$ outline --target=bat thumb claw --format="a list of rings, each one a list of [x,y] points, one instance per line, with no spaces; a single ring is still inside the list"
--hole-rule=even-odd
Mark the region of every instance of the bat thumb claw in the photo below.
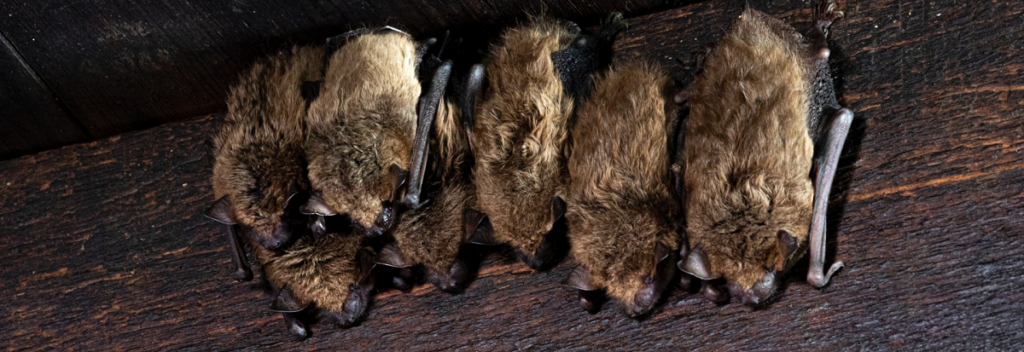
[[[813,287],[820,289],[827,285],[834,273],[841,269],[845,266],[843,262],[837,261],[830,267],[826,274],[822,275],[821,271],[817,272],[813,270],[808,273],[807,280]]]

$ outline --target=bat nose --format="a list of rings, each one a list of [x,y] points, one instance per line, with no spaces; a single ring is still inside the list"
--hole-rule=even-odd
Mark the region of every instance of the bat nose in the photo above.
[[[641,316],[649,312],[652,306],[643,306],[635,305],[629,304],[631,305],[626,305],[626,314],[634,318]]]
[[[395,209],[390,203],[385,203],[370,229],[368,234],[372,237],[381,235],[388,231],[394,224],[396,219]]]
[[[653,276],[647,276],[644,281],[645,282],[644,287],[635,294],[632,304],[627,304],[627,313],[631,316],[635,317],[646,313],[651,310],[660,297],[660,291],[657,282]]]
[[[730,292],[739,297],[742,303],[749,306],[758,306],[766,303],[771,298],[774,293],[776,288],[775,277],[775,272],[769,272],[759,280],[749,289],[744,290],[737,284],[730,282]]]
[[[742,296],[742,303],[749,306],[755,306],[760,304],[763,300],[762,298],[754,294],[745,294],[743,295]]]
[[[452,293],[457,293],[461,291],[461,289],[455,279],[450,276],[434,272],[429,272],[429,280],[432,284],[440,289],[445,292]]]
[[[545,264],[544,260],[534,255],[530,255],[517,251],[517,255],[520,259],[522,261],[529,267],[534,270],[540,270],[544,268]]]
[[[266,239],[265,243],[265,247],[269,249],[276,249],[280,248],[286,244],[291,239],[292,231],[291,227],[286,223],[278,223],[275,227],[270,237]]]

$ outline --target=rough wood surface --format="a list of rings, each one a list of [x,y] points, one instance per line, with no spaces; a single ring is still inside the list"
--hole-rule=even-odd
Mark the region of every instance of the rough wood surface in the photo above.
[[[416,35],[424,35],[455,27],[503,23],[521,15],[525,10],[575,18],[595,18],[612,11],[646,13],[682,0],[554,0],[532,1],[474,0],[348,0],[344,1],[302,0],[292,1],[244,0],[226,1],[144,0],[127,2],[115,0],[92,0],[69,3],[57,0],[31,1],[0,1],[0,30],[22,54],[25,60],[43,79],[93,136],[100,138],[225,110],[223,102],[229,87],[256,57],[296,42],[312,42],[362,26],[394,25]],[[53,128],[27,120],[22,121],[41,133],[57,133]]]
[[[44,84],[20,58],[16,50],[0,32],[0,160],[7,159],[69,144],[85,142],[93,140],[73,116],[71,116]]]
[[[675,292],[646,321],[627,319],[613,303],[594,316],[581,311],[560,281],[569,273],[569,264],[536,275],[519,263],[493,258],[465,294],[451,296],[424,285],[408,293],[382,292],[363,325],[347,330],[315,328],[313,338],[295,343],[285,334],[281,317],[266,310],[270,298],[253,285],[231,282],[228,249],[215,225],[198,214],[213,199],[209,185],[210,163],[204,144],[215,119],[178,123],[94,143],[69,147],[0,163],[0,298],[0,335],[6,350],[76,349],[85,350],[217,350],[269,348],[343,350],[433,350],[598,349],[647,350],[906,349],[918,350],[1019,349],[1024,343],[1024,215],[1024,39],[1024,4],[1018,1],[967,2],[950,0],[911,4],[888,0],[845,2],[847,18],[833,26],[833,50],[841,100],[859,116],[843,156],[831,203],[830,231],[846,267],[823,292],[811,288],[796,274],[774,306],[754,312],[738,304],[716,306],[695,295]],[[719,37],[742,2],[715,0],[635,19],[620,46],[620,54],[656,57],[685,77],[676,61]],[[803,1],[749,1],[754,7],[806,25],[809,14]]]

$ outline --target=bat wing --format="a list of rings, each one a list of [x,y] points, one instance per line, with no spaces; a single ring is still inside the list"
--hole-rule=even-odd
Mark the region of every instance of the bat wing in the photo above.
[[[843,267],[843,263],[838,261],[833,264],[825,274],[824,270],[826,243],[826,215],[830,190],[835,174],[840,154],[854,116],[850,109],[842,108],[829,118],[825,132],[819,137],[824,139],[818,142],[813,162],[816,171],[814,180],[815,190],[812,221],[810,231],[810,266],[807,276],[807,280],[812,286],[820,288],[827,284],[832,275],[839,269]]]
[[[423,203],[420,195],[426,170],[429,148],[429,138],[431,127],[436,116],[437,110],[448,83],[452,68],[451,62],[446,61],[441,64],[434,73],[425,94],[421,99],[418,114],[418,119],[411,160],[409,176],[407,184],[408,188],[403,202],[407,209],[416,209]]]

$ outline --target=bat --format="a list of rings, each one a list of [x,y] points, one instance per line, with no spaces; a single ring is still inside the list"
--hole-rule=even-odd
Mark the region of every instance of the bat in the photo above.
[[[622,303],[628,315],[636,317],[648,313],[660,298],[675,274],[674,255],[679,247],[682,228],[680,203],[674,193],[670,151],[675,141],[678,120],[672,96],[675,92],[673,81],[657,65],[640,61],[617,62],[609,70],[596,78],[591,96],[580,104],[575,123],[571,129],[572,143],[568,161],[570,179],[567,201],[567,217],[572,254],[579,264],[565,282],[579,291],[580,304],[586,311],[597,311],[601,290]]]
[[[376,258],[377,263],[398,268],[407,268],[420,265],[425,269],[428,281],[443,291],[456,293],[464,289],[475,270],[473,250],[464,246],[480,223],[486,220],[483,214],[473,210],[478,204],[472,177],[473,158],[467,137],[466,125],[462,120],[471,118],[473,96],[471,92],[478,91],[483,81],[483,66],[474,65],[464,72],[460,72],[461,80],[447,89],[445,101],[437,112],[436,121],[430,135],[430,161],[423,195],[431,201],[419,209],[406,212],[393,231],[394,243],[383,248]]]
[[[436,40],[432,39],[417,43],[407,34],[391,27],[375,30],[358,30],[328,40],[328,63],[318,97],[310,105],[307,120],[308,127],[304,147],[309,164],[308,175],[314,192],[300,210],[319,219],[314,226],[314,234],[323,233],[322,217],[345,213],[361,231],[369,236],[378,236],[391,230],[403,209],[421,206],[419,195],[425,170],[428,134],[441,96],[450,71],[450,63],[442,63],[421,82],[422,65],[425,53]]]
[[[318,80],[322,70],[323,47],[297,46],[256,61],[249,71],[241,75],[239,83],[232,87],[227,102],[228,112],[214,139],[214,162],[212,182],[217,201],[204,212],[206,216],[224,225],[236,268],[235,279],[250,280],[252,275],[237,235],[239,228],[252,229],[244,232],[247,242],[269,249],[284,248],[307,229],[307,218],[297,211],[308,195],[309,183],[306,177],[306,164],[302,146],[304,137],[307,98],[315,88],[305,83]]]
[[[616,36],[625,26],[620,14],[613,14],[596,34],[582,34],[575,24],[547,18],[535,18],[528,24],[506,30],[500,37],[500,44],[494,46],[485,62],[486,86],[475,104],[469,136],[475,159],[473,174],[481,213],[486,215],[488,221],[481,223],[482,229],[473,229],[471,243],[488,245],[506,243],[516,250],[519,257],[532,269],[541,270],[552,266],[567,250],[564,239],[556,229],[565,212],[564,192],[568,177],[565,152],[568,141],[568,128],[577,102],[585,97],[592,84],[590,75],[610,63],[611,46]]]
[[[688,104],[690,110],[686,130],[682,174],[685,187],[688,246],[681,249],[678,268],[704,282],[704,294],[714,301],[725,302],[730,295],[751,306],[764,305],[774,297],[782,275],[809,250],[811,258],[807,281],[816,288],[822,288],[844,263],[836,261],[825,274],[825,219],[828,197],[839,156],[854,114],[837,103],[828,64],[829,49],[825,40],[831,22],[843,16],[832,0],[815,3],[813,10],[813,26],[806,38],[790,26],[768,15],[748,8],[708,54],[694,83],[676,97],[676,101]],[[717,284],[724,281],[728,288],[728,294]]]
[[[312,316],[315,321],[343,327],[350,326],[364,317],[371,302],[378,273],[372,261],[375,251],[367,243],[366,237],[361,234],[330,232],[318,237],[304,236],[285,249],[273,250],[254,248],[254,255],[261,264],[264,274],[274,289],[274,299],[270,306],[271,311],[283,313],[288,331],[300,340],[310,336],[305,317]]]

